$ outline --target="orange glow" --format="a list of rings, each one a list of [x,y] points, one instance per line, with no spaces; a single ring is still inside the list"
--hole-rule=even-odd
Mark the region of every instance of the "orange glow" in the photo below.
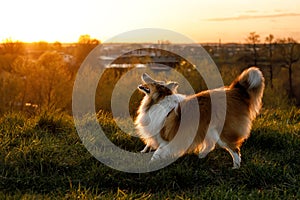
[[[258,0],[246,1],[235,0],[221,1],[214,0],[208,1],[199,1],[195,0],[187,1],[160,0],[146,1],[130,0],[126,1],[108,0],[103,1],[93,0],[63,1],[57,0],[47,1],[29,0],[25,1],[11,0],[5,0],[0,2],[1,11],[0,15],[1,23],[0,41],[9,37],[15,40],[20,40],[26,42],[41,41],[56,42],[54,41],[67,42],[76,42],[81,34],[89,34],[94,38],[104,41],[109,38],[123,32],[141,28],[160,28],[169,29],[186,35],[199,42],[218,42],[220,38],[224,42],[245,42],[245,38],[249,32],[255,31],[263,37],[271,33],[278,37],[292,37],[299,41],[300,39],[300,1],[296,0],[289,0],[285,1],[275,0],[270,0],[262,1]]]

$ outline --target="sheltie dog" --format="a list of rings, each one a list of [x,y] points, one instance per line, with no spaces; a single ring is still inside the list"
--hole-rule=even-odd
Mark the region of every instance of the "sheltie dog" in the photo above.
[[[260,111],[262,104],[262,99],[264,88],[264,78],[261,71],[254,66],[243,71],[229,86],[205,91],[192,95],[188,96],[177,93],[178,82],[167,82],[154,80],[148,74],[144,73],[141,78],[143,83],[137,88],[145,94],[138,111],[135,123],[137,133],[146,145],[142,152],[146,152],[150,149],[155,151],[152,156],[151,161],[172,157],[179,157],[186,153],[194,153],[198,154],[200,158],[204,158],[208,153],[214,149],[216,144],[225,149],[229,152],[233,160],[233,168],[240,168],[241,159],[240,148],[242,144],[249,136],[252,123]],[[213,113],[212,108],[211,95],[215,95],[217,103],[226,99],[225,109],[221,109]],[[182,138],[172,143],[172,140],[178,133],[179,126],[182,121],[182,117],[188,118],[182,126]],[[197,102],[199,110],[199,118],[189,115],[192,108],[192,101]],[[192,123],[197,123],[196,133],[192,133],[190,127]],[[184,140],[190,140],[190,146],[184,150]],[[225,121],[221,122],[221,117],[222,111],[225,117]],[[217,98],[220,93],[223,93],[224,98]]]

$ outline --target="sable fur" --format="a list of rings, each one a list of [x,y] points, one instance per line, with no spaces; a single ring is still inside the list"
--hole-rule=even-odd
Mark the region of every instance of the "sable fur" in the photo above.
[[[214,149],[216,144],[225,149],[230,153],[233,159],[233,167],[236,168],[240,167],[241,157],[240,152],[240,148],[245,139],[249,138],[252,121],[257,117],[262,105],[262,99],[264,88],[264,78],[260,70],[254,66],[245,70],[227,87],[204,91],[191,96],[185,96],[177,93],[178,84],[174,82],[167,83],[160,81],[156,81],[146,74],[142,75],[143,84],[138,87],[145,94],[138,111],[138,115],[135,121],[136,128],[139,135],[146,145],[142,152],[146,152],[149,149],[156,149],[151,160],[155,160],[170,157],[179,157],[186,153],[196,153],[201,158],[205,157],[208,153]],[[198,101],[200,115],[198,129],[195,137],[191,138],[192,133],[189,131],[192,123],[197,117],[191,115],[192,103]],[[211,112],[211,95],[213,95],[217,101],[217,106],[219,105],[218,101],[225,101],[221,98],[224,91],[226,95],[226,113],[224,108],[218,108],[217,112]],[[187,116],[186,123],[183,124],[184,136],[182,139],[171,142],[177,133],[181,120],[181,116]],[[220,119],[223,114],[226,114],[225,123],[222,130]],[[189,139],[192,143],[187,150],[183,150],[185,144]],[[210,122],[212,126],[209,127]]]

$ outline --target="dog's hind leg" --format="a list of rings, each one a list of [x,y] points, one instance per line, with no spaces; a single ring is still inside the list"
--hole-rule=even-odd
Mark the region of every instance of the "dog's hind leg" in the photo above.
[[[205,143],[204,144],[203,142],[202,147],[198,155],[199,158],[201,159],[206,157],[208,153],[214,149],[215,148],[215,144],[214,144],[211,142],[208,143],[208,142]]]
[[[142,153],[146,153],[150,147],[150,152],[151,150],[150,145],[146,144],[146,145],[143,150],[139,151]]]
[[[218,133],[216,129],[214,128],[210,128],[207,132],[207,133],[201,145],[203,145],[202,146],[198,155],[200,157],[198,158],[203,158],[207,156],[208,153],[212,151],[215,147],[215,145],[220,138]]]
[[[218,143],[219,146],[227,150],[230,154],[233,160],[233,169],[238,169],[240,166],[241,160],[241,156],[239,148],[237,148],[234,150],[231,149],[226,143],[221,140],[219,140]]]

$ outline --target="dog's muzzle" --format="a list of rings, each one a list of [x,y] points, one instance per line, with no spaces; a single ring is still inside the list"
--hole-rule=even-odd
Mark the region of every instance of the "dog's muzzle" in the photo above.
[[[145,85],[139,85],[138,88],[142,91],[148,94],[150,93],[150,89],[149,88],[144,86]]]

